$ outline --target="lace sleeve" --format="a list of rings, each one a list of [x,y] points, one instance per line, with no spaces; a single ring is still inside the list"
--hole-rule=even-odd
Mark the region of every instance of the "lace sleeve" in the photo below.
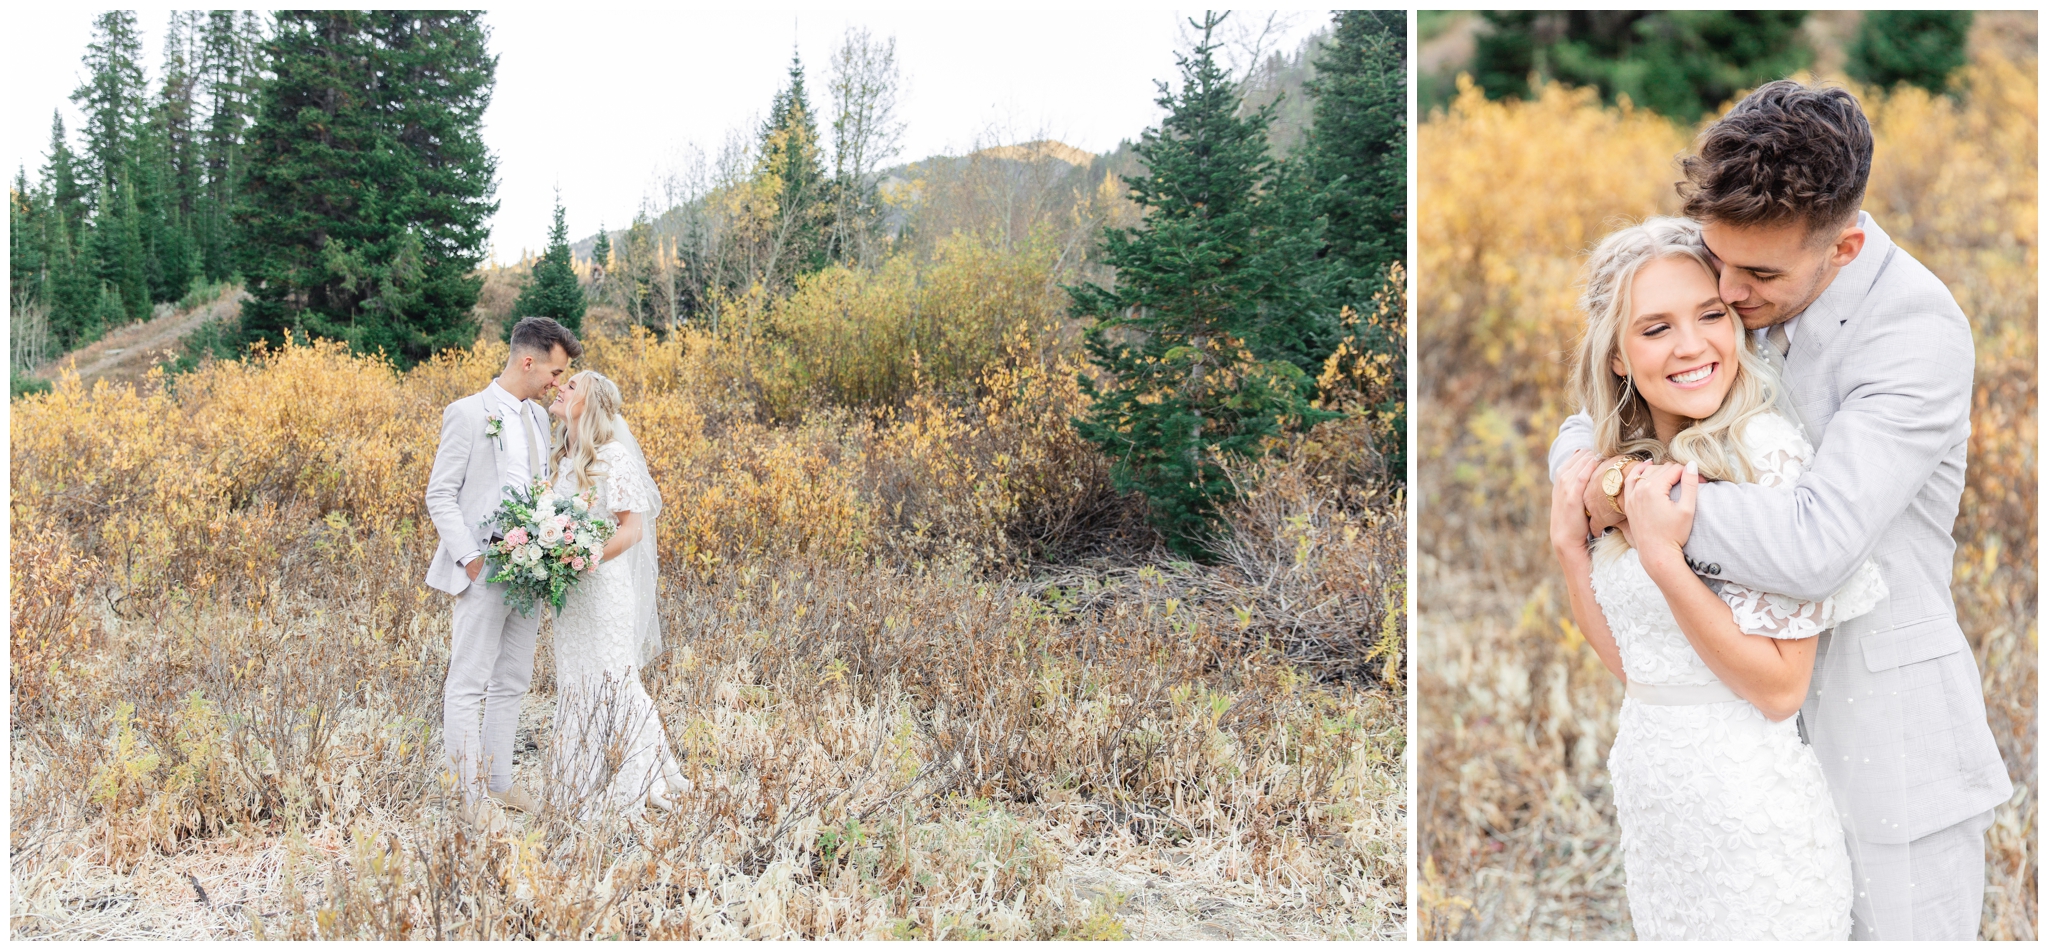
[[[1776,488],[1790,488],[1813,456],[1813,448],[1796,426],[1779,414],[1772,413],[1757,417],[1748,423],[1742,436],[1745,450],[1753,469],[1754,482],[1759,485]]]
[[[601,501],[607,511],[626,511],[647,512],[655,508],[649,477],[645,471],[622,445],[615,442],[604,445],[597,453],[607,465]]]
[[[1889,592],[1874,562],[1866,560],[1845,586],[1828,598],[1820,601],[1807,601],[1760,591],[1745,585],[1726,583],[1719,594],[1730,606],[1739,629],[1748,634],[1784,639],[1800,639],[1814,636],[1839,624],[1869,613]]]

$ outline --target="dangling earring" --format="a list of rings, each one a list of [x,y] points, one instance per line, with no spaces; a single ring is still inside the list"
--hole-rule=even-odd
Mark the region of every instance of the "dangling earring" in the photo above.
[[[1640,438],[1639,433],[1641,421],[1635,412],[1632,398],[1634,394],[1633,375],[1624,376],[1624,385],[1616,412],[1620,420],[1622,429],[1622,438],[1627,439]]]

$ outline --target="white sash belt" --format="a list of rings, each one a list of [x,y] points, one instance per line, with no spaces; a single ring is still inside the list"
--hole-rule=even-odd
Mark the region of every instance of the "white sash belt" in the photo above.
[[[1654,705],[1681,706],[1737,701],[1742,699],[1724,684],[1718,681],[1705,684],[1663,685],[1641,683],[1630,680],[1626,686],[1626,695],[1642,703]]]

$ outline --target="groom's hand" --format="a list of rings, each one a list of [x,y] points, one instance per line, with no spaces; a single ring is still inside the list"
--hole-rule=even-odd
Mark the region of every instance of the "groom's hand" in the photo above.
[[[1584,494],[1584,507],[1588,514],[1590,532],[1595,535],[1603,534],[1609,529],[1623,524],[1626,520],[1625,511],[1616,511],[1615,505],[1611,504],[1601,485],[1602,478],[1608,470],[1619,462],[1627,461],[1632,464],[1635,460],[1630,456],[1618,455],[1602,461],[1588,480]],[[1625,491],[1614,500],[1616,504],[1626,507]]]
[[[1692,573],[1682,551],[1691,533],[1699,482],[1696,463],[1655,465],[1645,462],[1631,467],[1627,475],[1627,506],[1636,511],[1637,517],[1631,521],[1631,539],[1645,569],[1656,579],[1660,574],[1660,566],[1675,572]],[[1674,487],[1680,488],[1676,499],[1672,499]]]
[[[481,556],[472,559],[465,569],[468,577],[471,582],[476,582],[479,578],[484,562],[483,558]]]

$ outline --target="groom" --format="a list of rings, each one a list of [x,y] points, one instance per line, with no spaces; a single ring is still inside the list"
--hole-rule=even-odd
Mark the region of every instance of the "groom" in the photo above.
[[[1950,591],[1954,554],[1953,527],[1964,483],[1974,356],[1970,325],[1944,284],[1860,211],[1874,150],[1868,120],[1848,92],[1779,80],[1755,91],[1701,135],[1697,155],[1683,159],[1685,214],[1701,222],[1705,244],[1721,265],[1720,292],[1785,380],[1788,406],[1819,451],[1792,492],[1745,484],[1702,485],[1686,557],[1701,576],[1807,600],[1832,595],[1866,559],[1874,558],[1891,594],[1876,610],[1823,635],[1801,724],[1824,769],[1846,833],[1854,871],[1853,936],[1858,939],[1971,939],[1977,934],[1985,883],[1985,831],[2013,788],[1986,720],[1980,674],[1957,619]],[[1552,473],[1576,450],[1593,447],[1591,422],[1582,413],[1567,420],[1550,452]],[[1626,518],[1595,478],[1585,501],[1597,532]]]
[[[550,450],[548,417],[539,400],[550,392],[582,347],[571,331],[548,317],[525,317],[514,327],[507,365],[487,388],[447,406],[424,502],[440,540],[425,578],[429,586],[455,596],[450,655],[444,690],[444,747],[463,794],[460,812],[464,819],[489,831],[506,827],[499,804],[531,813],[539,808],[531,794],[512,785],[513,748],[520,706],[531,678],[540,614],[524,615],[505,601],[505,586],[481,581],[490,533],[485,523],[497,509],[506,488],[525,488],[536,478],[546,479]]]

